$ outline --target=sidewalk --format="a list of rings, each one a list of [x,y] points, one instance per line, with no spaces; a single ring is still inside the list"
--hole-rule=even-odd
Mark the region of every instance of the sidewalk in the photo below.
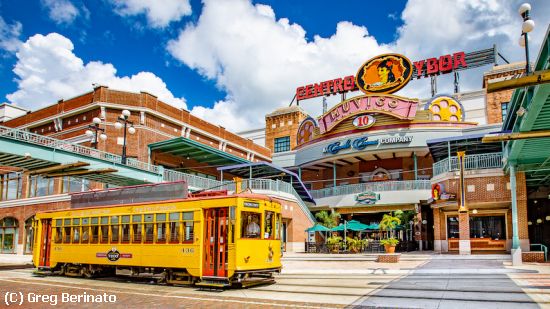
[[[415,252],[413,253],[402,253],[399,263],[379,263],[375,261],[378,254],[325,254],[303,253],[285,253],[282,259],[283,265],[282,274],[294,275],[301,274],[350,275],[426,275],[493,274],[510,274],[514,273],[535,274],[550,274],[550,263],[539,264],[535,263],[526,263],[521,266],[512,266],[510,255],[501,254],[463,255],[442,254],[430,252],[421,253]]]

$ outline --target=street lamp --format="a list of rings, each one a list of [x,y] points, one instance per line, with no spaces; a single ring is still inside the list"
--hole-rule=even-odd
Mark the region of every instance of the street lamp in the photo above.
[[[121,114],[118,118],[116,123],[115,124],[115,128],[118,129],[124,128],[123,143],[122,153],[121,164],[126,164],[127,161],[126,148],[127,132],[131,134],[135,134],[136,130],[133,125],[133,122],[128,120],[128,119],[131,114],[129,110],[123,110]],[[127,128],[128,123],[130,126]]]
[[[107,139],[107,135],[105,133],[105,129],[99,127],[100,123],[101,123],[101,119],[95,116],[92,120],[93,124],[88,125],[88,130],[86,130],[85,134],[91,138],[93,138],[92,140],[92,144],[95,149],[97,149],[98,143],[98,139],[100,139],[104,141]],[[97,133],[101,132],[101,134]]]
[[[530,15],[531,5],[528,3],[524,3],[519,7],[518,11],[524,20],[522,26],[522,32],[521,36],[519,40],[519,46],[525,47],[526,63],[526,75],[530,74],[529,52],[528,41],[528,33],[532,31],[535,26],[535,22],[530,19]]]

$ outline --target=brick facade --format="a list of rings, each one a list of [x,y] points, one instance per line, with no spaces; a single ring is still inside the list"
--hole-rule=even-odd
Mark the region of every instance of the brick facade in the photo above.
[[[98,142],[98,149],[119,155],[122,151],[123,130],[116,129],[114,125],[124,108],[132,112],[128,120],[132,122],[137,131],[134,135],[127,134],[127,156],[146,162],[149,161],[148,144],[182,136],[223,151],[238,157],[255,161],[270,161],[271,153],[269,149],[255,144],[249,139],[244,139],[220,126],[215,125],[191,115],[189,111],[169,105],[159,100],[153,95],[145,92],[135,93],[113,90],[100,85],[94,91],[65,101],[61,99],[58,103],[5,122],[3,126],[25,128],[34,133],[50,136],[59,139],[69,139],[90,147],[91,145],[85,133],[95,116],[103,119],[100,127],[105,129],[107,140]],[[227,145],[222,150],[220,143]]]
[[[506,90],[486,94],[486,115],[488,124],[503,122],[502,115],[502,103],[509,103],[514,90],[511,90]],[[490,82],[503,80],[507,78],[517,77],[521,75],[525,72],[525,62],[515,63],[504,65],[496,66],[490,71],[484,74],[483,86],[485,89]]]
[[[290,136],[290,150],[294,149],[297,145],[297,141],[296,137],[299,126],[302,121],[307,118],[307,114],[299,107],[293,106],[286,108],[281,108],[270,114],[266,115],[266,138],[265,136],[266,147],[274,151],[274,142],[275,138]]]

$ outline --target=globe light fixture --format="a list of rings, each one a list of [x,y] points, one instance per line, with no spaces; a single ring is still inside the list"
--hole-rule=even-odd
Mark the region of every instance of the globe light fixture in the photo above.
[[[91,144],[96,150],[98,146],[99,139],[105,141],[107,137],[107,135],[105,135],[105,129],[104,128],[100,128],[101,120],[99,117],[94,117],[92,120],[92,124],[88,125],[88,129],[85,132],[86,136],[90,137],[91,139]],[[105,138],[100,137],[105,136]]]
[[[123,136],[123,140],[121,160],[121,164],[127,164],[127,133],[131,134],[131,135],[136,133],[133,122],[129,120],[131,113],[128,109],[123,109],[115,124],[115,128],[119,130],[123,128],[124,131]]]
[[[535,27],[535,22],[532,20],[530,18],[531,5],[528,3],[524,3],[519,6],[518,12],[523,19],[522,28],[522,33],[519,41],[519,45],[525,48],[526,66],[526,75],[531,75],[530,69],[529,52],[528,37],[528,33],[532,31]]]

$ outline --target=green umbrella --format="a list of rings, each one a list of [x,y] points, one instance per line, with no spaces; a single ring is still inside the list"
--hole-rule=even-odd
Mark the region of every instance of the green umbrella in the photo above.
[[[317,223],[313,227],[306,229],[306,232],[327,232],[332,230],[322,225]]]

